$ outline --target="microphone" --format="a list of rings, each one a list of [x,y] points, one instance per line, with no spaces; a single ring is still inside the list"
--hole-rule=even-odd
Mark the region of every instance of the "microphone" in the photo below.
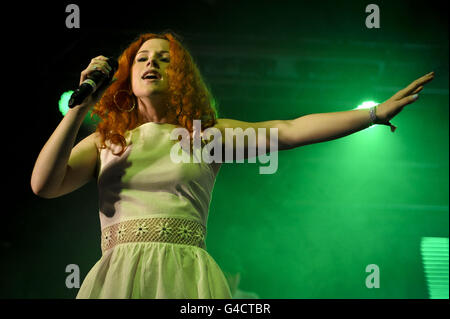
[[[81,83],[81,85],[75,90],[70,99],[68,103],[69,108],[73,108],[73,107],[82,103],[89,95],[95,91],[97,87],[101,86],[104,83],[109,83],[111,80],[118,67],[118,62],[112,58],[108,58],[107,64],[113,69],[106,76],[102,71],[96,70],[87,76],[87,79]]]

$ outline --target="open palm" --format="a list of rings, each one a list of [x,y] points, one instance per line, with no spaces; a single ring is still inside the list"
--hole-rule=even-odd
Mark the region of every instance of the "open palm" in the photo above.
[[[425,84],[429,83],[434,77],[434,72],[430,72],[414,81],[405,88],[399,91],[386,101],[378,105],[376,114],[377,118],[376,124],[380,124],[387,125],[391,126],[391,131],[395,131],[396,127],[391,124],[390,120],[403,110],[404,106],[412,103],[417,100],[418,96],[417,94],[423,89]]]

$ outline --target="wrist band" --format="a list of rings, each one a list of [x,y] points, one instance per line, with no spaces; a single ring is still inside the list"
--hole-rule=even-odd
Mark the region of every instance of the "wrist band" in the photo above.
[[[376,114],[376,110],[377,106],[373,106],[372,109],[371,107],[369,112],[370,118],[370,126],[374,125],[376,120],[377,120]]]

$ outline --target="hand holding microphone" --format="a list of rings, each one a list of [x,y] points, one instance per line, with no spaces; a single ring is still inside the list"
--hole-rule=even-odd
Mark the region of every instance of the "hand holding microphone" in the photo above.
[[[96,104],[111,82],[113,75],[118,67],[117,61],[103,56],[99,56],[91,60],[91,62],[87,68],[81,72],[80,83],[79,87],[72,95],[69,101],[69,108],[72,108],[81,104],[88,106],[92,106]]]

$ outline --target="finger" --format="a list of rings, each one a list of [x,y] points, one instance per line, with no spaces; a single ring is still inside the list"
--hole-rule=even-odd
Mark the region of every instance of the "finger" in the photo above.
[[[406,89],[405,96],[413,94],[412,92],[414,92],[418,87],[422,86],[427,83],[434,79],[434,73],[432,72],[412,82]]]
[[[111,66],[110,66],[107,61],[109,59],[102,56],[92,59],[90,65],[96,64],[100,64],[103,65],[110,71],[112,70]]]
[[[107,57],[103,56],[99,56],[98,58],[102,61],[106,62],[106,63],[110,68],[112,64],[111,65],[112,58]]]
[[[90,66],[91,65],[95,65],[99,66],[99,65],[107,69],[109,73],[112,69],[112,68],[106,61],[98,60],[94,62],[91,62]]]
[[[419,95],[418,94],[414,94],[403,98],[397,101],[397,105],[401,107],[405,106],[406,105],[410,104],[414,102],[418,99]]]
[[[98,63],[94,63],[90,65],[88,69],[89,69],[90,72],[92,72],[96,70],[102,71],[104,74],[109,75],[109,74],[111,70],[112,69],[104,64]]]
[[[408,96],[415,93],[412,93],[419,88],[419,87],[424,85],[434,79],[434,72],[431,72],[414,81],[404,89],[400,90],[398,93],[393,96],[395,100],[398,100]]]
[[[108,60],[108,58],[104,56],[100,55],[102,56],[98,56],[92,59],[91,61],[97,60],[106,61]]]
[[[88,75],[97,70],[101,71],[103,73],[108,76],[112,70],[112,69],[108,64],[106,61],[108,59],[105,57],[101,56],[91,60],[91,62],[86,69],[81,72],[80,80],[80,84],[86,79]]]
[[[101,56],[97,57],[90,61],[94,61],[98,62],[101,61],[101,63],[106,63],[104,64],[108,66],[108,67],[112,69],[109,63],[110,60],[111,59],[104,56]]]
[[[424,87],[423,86],[419,86],[416,90],[411,93],[412,94],[416,94],[420,92]]]

